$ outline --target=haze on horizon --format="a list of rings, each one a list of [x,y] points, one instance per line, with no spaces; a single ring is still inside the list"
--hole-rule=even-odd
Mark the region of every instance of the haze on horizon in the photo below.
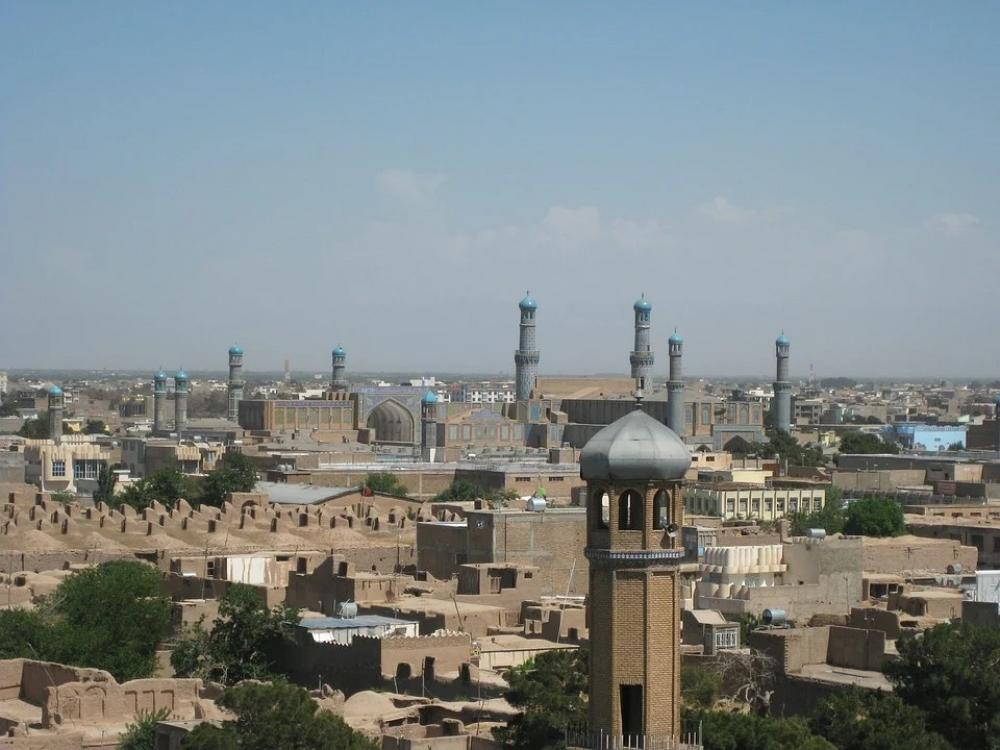
[[[538,300],[540,373],[628,372],[633,300],[643,291],[652,302],[656,373],[666,373],[666,338],[676,325],[685,338],[685,369],[691,373],[772,373],[775,337],[783,328],[791,340],[793,375],[884,375],[997,377],[1000,360],[998,209],[1000,202],[1000,65],[995,38],[1000,6],[920,3],[584,6],[566,3],[322,5],[257,3],[69,4],[7,1],[0,6],[0,332],[0,368],[176,368],[222,370],[230,343],[246,348],[246,370],[327,370],[332,346],[346,347],[350,371],[510,372],[517,339],[517,302],[528,287]]]

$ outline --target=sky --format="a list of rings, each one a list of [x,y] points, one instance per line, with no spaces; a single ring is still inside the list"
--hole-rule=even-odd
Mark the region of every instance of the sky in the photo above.
[[[327,369],[333,345],[342,344],[354,370],[510,372],[517,343],[518,301],[529,287],[537,301],[541,374],[627,373],[634,301],[643,291],[652,304],[657,374],[666,374],[666,339],[675,327],[685,336],[685,369],[693,374],[773,373],[774,339],[783,329],[791,340],[792,374],[875,376],[1000,376],[1000,3],[876,3],[546,3],[56,2],[3,0],[0,11],[0,368],[223,368],[230,344],[244,346],[246,370]]]

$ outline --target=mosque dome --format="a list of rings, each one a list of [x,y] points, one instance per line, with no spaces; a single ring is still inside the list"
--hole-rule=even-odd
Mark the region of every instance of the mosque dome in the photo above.
[[[346,356],[346,351],[342,346],[338,345],[335,349],[332,350],[332,356]]]
[[[522,310],[536,310],[538,306],[537,302],[531,295],[529,290],[521,301],[520,300],[519,307]]]
[[[675,332],[669,337],[669,343],[674,344],[683,344],[683,338],[677,331],[673,331]]]
[[[186,381],[188,380],[188,375],[183,369],[179,369],[175,375],[175,380],[179,380]]]
[[[790,345],[790,341],[784,333],[781,333],[776,340],[776,344],[780,346],[786,346]]]
[[[673,431],[640,409],[635,409],[598,432],[587,442],[580,455],[581,477],[585,480],[682,480],[691,462],[691,456],[686,445]]]
[[[639,299],[634,303],[633,307],[635,311],[643,311],[648,312],[652,310],[652,306],[650,302],[646,299],[644,293],[643,293]]]
[[[245,351],[239,346],[234,344],[229,350],[229,355],[242,355]]]
[[[164,370],[160,369],[154,375],[154,380],[159,381],[164,381],[167,379],[167,375]]]
[[[59,396],[63,394],[63,390],[57,385],[54,385],[49,388],[48,392],[49,396],[53,396],[54,397]]]
[[[438,397],[434,392],[429,390],[424,395],[422,398],[422,403],[426,405],[432,405],[438,403]]]

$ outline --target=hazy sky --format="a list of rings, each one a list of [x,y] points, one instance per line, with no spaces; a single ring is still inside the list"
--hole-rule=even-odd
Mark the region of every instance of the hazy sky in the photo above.
[[[1000,3],[456,3],[52,2],[0,1],[0,367],[222,367],[231,342],[245,346],[247,369],[328,368],[330,348],[341,343],[352,369],[510,371],[517,340],[517,303],[528,286],[537,298],[542,372],[628,371],[633,302],[643,290],[652,301],[657,372],[666,373],[665,339],[676,325],[685,336],[688,372],[772,372],[774,338],[783,327],[792,341],[792,373],[843,374],[1000,374]]]

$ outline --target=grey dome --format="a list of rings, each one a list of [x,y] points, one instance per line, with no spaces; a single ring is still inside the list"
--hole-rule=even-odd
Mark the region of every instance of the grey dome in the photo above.
[[[673,431],[640,409],[636,409],[601,430],[590,439],[582,450],[580,458],[581,476],[584,480],[681,480],[691,463],[691,456],[685,444]]]

